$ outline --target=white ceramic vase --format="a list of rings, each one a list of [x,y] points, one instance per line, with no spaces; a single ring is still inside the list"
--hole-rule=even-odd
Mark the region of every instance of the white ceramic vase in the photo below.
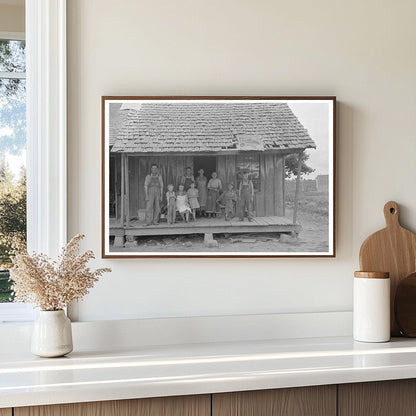
[[[38,319],[34,323],[32,336],[31,351],[32,353],[41,357],[47,357],[47,358],[63,356],[73,351],[71,322],[62,309],[57,311],[40,311]]]

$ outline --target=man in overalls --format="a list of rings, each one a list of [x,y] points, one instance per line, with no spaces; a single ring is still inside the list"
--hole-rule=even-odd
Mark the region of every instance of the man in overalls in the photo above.
[[[151,173],[146,176],[144,185],[146,201],[146,225],[158,225],[159,221],[160,207],[160,202],[162,201],[163,193],[163,181],[161,176],[158,172],[158,167],[155,163],[151,167]]]
[[[247,213],[248,221],[253,221],[253,214],[252,209],[253,211],[254,193],[254,187],[253,183],[249,178],[249,174],[248,170],[243,172],[243,177],[240,183],[238,195],[240,200],[240,221],[244,221],[245,214]]]

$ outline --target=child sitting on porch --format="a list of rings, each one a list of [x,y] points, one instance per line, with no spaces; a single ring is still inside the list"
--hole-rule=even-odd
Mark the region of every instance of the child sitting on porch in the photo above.
[[[173,184],[169,184],[167,188],[168,190],[166,194],[167,206],[167,223],[170,224],[174,224],[176,219],[176,194],[174,190],[174,186]]]
[[[198,201],[199,192],[196,188],[195,186],[195,182],[190,182],[190,187],[187,192],[189,205],[190,206],[194,222],[196,221],[196,209],[200,209],[200,205]]]
[[[189,220],[189,214],[191,211],[191,209],[188,202],[188,196],[186,192],[184,190],[184,185],[180,184],[178,188],[178,192],[176,196],[176,207],[181,216],[182,220],[188,222]]]
[[[225,211],[225,219],[226,221],[230,221],[234,216],[235,210],[235,206],[237,199],[237,194],[234,189],[234,184],[232,183],[228,183],[227,187],[227,191],[223,192],[217,201],[219,203],[221,207],[224,207]]]

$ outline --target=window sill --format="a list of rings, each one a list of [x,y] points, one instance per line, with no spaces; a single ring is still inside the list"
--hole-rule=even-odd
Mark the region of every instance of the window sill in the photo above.
[[[32,322],[36,316],[36,312],[33,308],[31,304],[17,303],[9,302],[11,303],[0,303],[0,325],[19,325]]]

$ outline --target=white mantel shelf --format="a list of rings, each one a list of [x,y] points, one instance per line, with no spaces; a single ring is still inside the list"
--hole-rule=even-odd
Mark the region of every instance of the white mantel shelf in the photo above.
[[[368,344],[355,342],[349,337],[321,338],[203,343],[182,345],[147,346],[109,351],[76,351],[65,358],[53,359],[42,359],[23,352],[0,354],[0,407],[14,407],[34,405],[179,395],[184,395],[277,388],[411,378],[416,377],[416,339],[394,338],[390,343]]]

